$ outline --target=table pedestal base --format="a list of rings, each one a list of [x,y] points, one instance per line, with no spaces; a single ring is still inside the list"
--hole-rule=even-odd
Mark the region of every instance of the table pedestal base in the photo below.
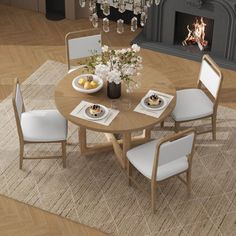
[[[115,152],[117,159],[124,170],[127,166],[127,159],[126,154],[128,150],[132,147],[142,144],[149,141],[151,137],[151,129],[145,129],[142,135],[133,137],[131,137],[131,132],[128,132],[122,133],[123,139],[121,139],[117,140],[114,135],[115,134],[109,133],[105,133],[105,136],[108,142],[94,145],[90,146],[87,145],[86,128],[80,126],[79,131],[79,141],[81,153],[83,155],[89,155],[94,154],[100,152],[105,152],[113,150]]]

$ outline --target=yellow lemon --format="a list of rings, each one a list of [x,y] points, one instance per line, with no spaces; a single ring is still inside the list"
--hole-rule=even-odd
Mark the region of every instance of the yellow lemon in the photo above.
[[[93,88],[96,88],[98,85],[99,84],[95,81],[91,81],[90,84]]]
[[[80,85],[84,85],[85,83],[85,79],[84,78],[80,78],[78,82]]]
[[[84,84],[84,89],[91,89],[92,88],[90,84],[90,82],[86,81]]]

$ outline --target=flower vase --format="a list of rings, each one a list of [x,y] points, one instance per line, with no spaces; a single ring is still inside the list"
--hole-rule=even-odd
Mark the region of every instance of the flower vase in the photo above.
[[[111,82],[107,81],[107,96],[112,99],[115,99],[120,98],[121,94],[121,83],[117,84],[115,82]]]

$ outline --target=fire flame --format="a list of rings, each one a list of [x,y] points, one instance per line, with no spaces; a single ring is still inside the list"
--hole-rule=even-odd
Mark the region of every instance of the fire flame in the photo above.
[[[190,45],[197,44],[200,50],[203,51],[206,46],[208,45],[208,41],[205,40],[205,33],[206,25],[207,25],[204,21],[202,16],[199,21],[198,17],[193,24],[193,30],[192,28],[191,30],[189,25],[187,26],[188,32],[188,34],[184,41],[182,43],[183,47],[184,46]]]

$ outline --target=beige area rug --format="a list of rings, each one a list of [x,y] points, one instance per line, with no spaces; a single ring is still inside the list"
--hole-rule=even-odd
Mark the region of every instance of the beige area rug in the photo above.
[[[176,178],[168,180],[159,184],[157,200],[158,209],[155,215],[151,213],[150,196],[140,191],[135,187],[128,187],[126,175],[120,168],[112,152],[85,157],[80,155],[77,134],[77,127],[70,125],[69,130],[69,141],[73,144],[68,146],[68,165],[66,169],[62,168],[61,160],[46,160],[24,161],[23,170],[19,170],[18,154],[19,148],[18,139],[10,96],[0,104],[0,193],[4,195],[67,218],[99,229],[114,235],[132,235],[136,236],[169,235],[236,235],[236,111],[223,107],[219,107],[217,141],[213,142],[210,134],[198,136],[193,165],[193,194],[191,198],[187,199],[185,186]],[[33,109],[50,108],[55,107],[53,97],[55,85],[66,73],[66,66],[60,63],[52,61],[47,61],[23,83],[22,88],[27,110]],[[32,145],[27,147],[27,155],[52,155],[60,148],[55,145]],[[94,143],[105,139],[102,134],[88,132],[89,142]],[[150,186],[144,178],[136,173],[136,179],[144,189],[149,190]],[[154,136],[162,136],[167,132],[161,131],[153,131]]]

